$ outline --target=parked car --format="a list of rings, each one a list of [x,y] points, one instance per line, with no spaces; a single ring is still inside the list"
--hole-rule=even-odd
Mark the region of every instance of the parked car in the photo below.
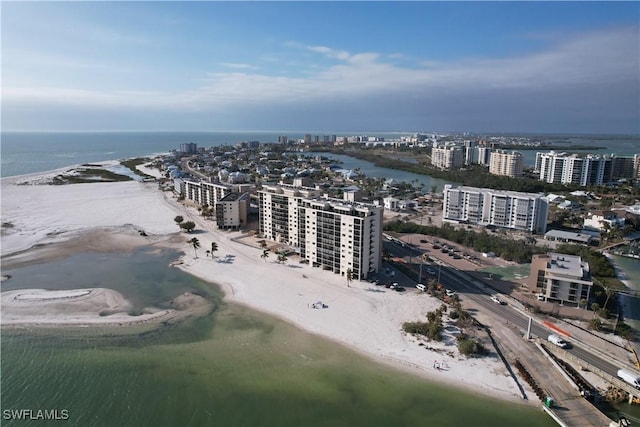
[[[425,290],[426,292],[426,286],[423,284],[418,284],[417,283],[416,288],[419,290],[424,292]]]
[[[428,241],[424,239],[422,239],[421,238],[420,243],[428,243]]]
[[[404,292],[405,290],[405,288],[401,286],[398,285],[398,286],[393,287],[393,291],[394,290],[397,292]]]
[[[456,292],[452,290],[448,289],[446,289],[445,292],[447,296],[452,296],[456,294]]]
[[[427,273],[431,275],[435,275],[436,273],[433,269],[429,268],[427,269]]]

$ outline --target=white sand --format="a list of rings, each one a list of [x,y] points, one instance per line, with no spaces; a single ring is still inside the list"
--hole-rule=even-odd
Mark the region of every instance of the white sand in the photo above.
[[[517,387],[498,358],[465,359],[457,355],[453,335],[447,331],[444,344],[426,343],[427,347],[440,348],[442,352],[426,350],[401,331],[402,322],[424,319],[424,315],[440,305],[440,301],[411,290],[401,294],[355,280],[348,288],[344,278],[327,271],[289,261],[287,265],[275,263],[275,254],[265,261],[260,258],[262,251],[231,240],[241,234],[216,231],[214,222],[202,220],[194,209],[184,207],[172,199],[166,200],[154,183],[145,184],[137,182],[86,184],[59,186],[13,186],[10,180],[2,180],[2,221],[14,223],[14,227],[1,236],[2,254],[7,255],[39,244],[59,240],[96,227],[114,227],[131,224],[150,233],[175,233],[176,227],[173,219],[177,214],[194,221],[204,233],[183,236],[181,247],[186,251],[181,269],[222,286],[229,300],[247,305],[290,322],[305,330],[333,339],[379,361],[396,366],[431,379],[467,388],[498,398],[520,401]],[[185,240],[194,236],[198,238],[202,246],[197,260]],[[204,255],[213,240],[219,245],[215,260]],[[321,309],[309,308],[309,304],[321,301],[328,307]],[[2,324],[13,314],[3,305]],[[436,361],[448,367],[438,371],[433,366]],[[2,294],[3,302],[14,295],[6,292]],[[28,304],[24,296],[13,304]],[[86,298],[75,294],[75,298]]]
[[[5,255],[30,248],[37,244],[54,242],[76,235],[78,231],[86,230],[96,227],[112,227],[130,224],[148,234],[164,234],[174,232],[178,229],[173,219],[175,215],[173,211],[164,201],[164,196],[155,183],[144,183],[133,181],[109,183],[62,185],[55,186],[45,185],[13,185],[14,181],[25,182],[21,179],[3,179],[1,185],[2,206],[0,211],[3,223],[11,223],[14,227],[2,229],[0,254]]]
[[[75,290],[51,290],[37,289],[19,290],[2,292],[1,308],[2,312],[2,325],[43,325],[50,324],[59,325],[136,324],[159,320],[171,314],[173,310],[156,310],[152,313],[146,313],[139,316],[131,316],[126,312],[131,309],[131,304],[119,293],[114,290],[99,288]]]

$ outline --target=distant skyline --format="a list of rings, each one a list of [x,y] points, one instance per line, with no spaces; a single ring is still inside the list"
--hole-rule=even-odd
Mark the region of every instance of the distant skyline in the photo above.
[[[3,2],[1,15],[2,57],[2,129],[27,131],[156,130],[195,131],[254,130],[347,131],[357,129],[373,131],[424,131],[640,134],[640,2],[95,2]]]

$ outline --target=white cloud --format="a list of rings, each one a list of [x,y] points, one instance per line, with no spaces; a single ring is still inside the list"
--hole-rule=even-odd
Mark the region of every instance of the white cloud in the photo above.
[[[260,67],[249,64],[241,63],[235,63],[223,62],[219,64],[221,65],[228,68],[241,69],[259,69]]]
[[[472,105],[471,98],[480,96],[501,101],[503,105],[529,107],[524,99],[534,93],[536,102],[567,104],[565,96],[588,101],[593,87],[616,87],[615,96],[623,95],[638,98],[639,54],[638,28],[634,27],[580,34],[543,51],[506,58],[471,58],[446,62],[426,59],[410,68],[394,65],[381,54],[369,52],[352,53],[324,46],[305,46],[294,43],[287,44],[338,61],[338,63],[305,69],[301,76],[278,75],[276,67],[274,75],[258,72],[259,67],[242,63],[223,63],[219,64],[238,71],[208,73],[198,87],[183,91],[123,92],[101,92],[97,90],[13,87],[3,87],[3,101],[5,105],[33,103],[89,105],[93,107],[124,108],[128,109],[143,108],[171,111],[229,111],[235,107],[240,115],[244,106],[263,107],[268,112],[294,105],[336,105],[341,103],[358,104],[359,99],[363,108],[374,108],[369,104],[372,99],[393,101],[395,109],[405,98],[421,104],[440,104],[443,110],[464,103]],[[592,114],[597,114],[597,107],[608,90],[600,90]],[[477,114],[486,114],[486,108],[477,107]],[[614,100],[610,99],[604,104],[612,104]]]

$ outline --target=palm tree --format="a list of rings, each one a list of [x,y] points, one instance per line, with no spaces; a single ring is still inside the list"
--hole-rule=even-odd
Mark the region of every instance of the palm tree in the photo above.
[[[208,257],[211,253],[211,251],[210,250],[206,250],[206,257]]]
[[[269,255],[269,249],[264,249],[262,254],[261,257],[263,259],[266,261],[266,257],[267,259]]]
[[[200,243],[198,239],[194,237],[194,238],[191,239],[187,241],[187,242],[191,244],[191,245],[194,249],[195,258],[197,259],[197,248],[201,247],[200,246]]]
[[[347,286],[350,287],[350,284],[353,279],[353,273],[351,269],[349,267],[346,271],[346,276]]]
[[[615,289],[608,287],[606,287],[605,290],[606,295],[606,299],[604,304],[603,307],[606,308],[610,297],[614,295],[616,291]]]
[[[215,242],[211,242],[211,254],[212,258],[214,257],[214,253],[219,249],[217,243]]]

